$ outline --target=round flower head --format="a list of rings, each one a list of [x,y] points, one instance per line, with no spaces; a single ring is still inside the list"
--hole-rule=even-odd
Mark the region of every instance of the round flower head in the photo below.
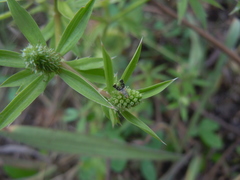
[[[60,67],[61,56],[52,49],[47,47],[48,46],[38,45],[34,46],[30,44],[29,45],[29,46],[22,50],[22,56],[24,60],[26,67],[32,69],[35,73],[39,73],[38,72],[47,74],[52,73],[59,73]]]
[[[124,89],[119,90],[115,90],[112,92],[112,96],[109,100],[118,110],[123,111],[130,108],[135,106],[139,104],[140,103],[142,98],[142,94],[138,91],[137,90],[133,90],[127,87],[122,88]]]

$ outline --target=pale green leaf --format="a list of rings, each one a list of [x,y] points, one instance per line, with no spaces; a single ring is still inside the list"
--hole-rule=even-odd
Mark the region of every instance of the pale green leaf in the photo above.
[[[229,15],[231,15],[239,11],[240,11],[240,1],[238,1],[238,2],[234,9],[233,9]]]
[[[86,70],[93,69],[102,68],[103,66],[103,58],[98,58],[92,57],[94,58],[87,57],[85,58],[83,58],[71,61],[67,61],[66,64],[70,65],[72,68],[82,70]]]
[[[95,0],[90,0],[88,4],[84,7],[79,10],[75,15],[68,25],[64,32],[56,49],[56,51],[63,55],[70,51],[72,47],[76,44],[83,34],[84,31],[87,25],[89,19],[92,12],[93,7]]]
[[[123,79],[125,83],[126,83],[132,74],[136,67],[140,56],[142,44],[142,38],[141,40],[136,51],[133,56],[130,62],[122,75],[121,79]]]
[[[207,15],[201,3],[197,0],[189,0],[191,7],[193,10],[197,18],[199,19],[205,29],[207,26],[207,19],[206,21]]]
[[[67,1],[58,1],[58,9],[60,13],[64,16],[69,19],[72,19],[74,17],[74,13],[69,6]]]
[[[227,36],[225,42],[228,47],[233,48],[234,48],[236,44],[239,40],[240,36],[240,20],[236,18],[234,18],[227,33]]]
[[[0,50],[0,66],[14,67],[17,68],[24,68],[25,66],[25,65],[20,53],[15,52],[11,51],[4,50]]]
[[[122,111],[124,112],[120,112],[125,119],[134,125],[138,127],[153,137],[160,141],[164,144],[166,145],[157,135],[154,131],[149,128],[144,122],[140,120],[136,117],[127,111]]]
[[[12,87],[21,86],[21,85],[26,83],[27,82],[32,79],[34,79],[39,75],[32,73],[33,72],[29,69],[24,69],[26,70],[23,70],[11,76],[5,81],[0,85],[0,87]]]
[[[0,129],[1,129],[5,127],[14,121],[22,112],[25,109],[44,91],[49,80],[45,80],[48,79],[43,75],[42,75],[38,77],[31,83],[18,94],[3,110],[0,114]]]
[[[177,5],[178,19],[178,23],[182,23],[181,22],[186,12],[188,3],[188,0],[179,0],[177,1]]]
[[[176,78],[171,80],[166,81],[150,86],[146,88],[141,89],[137,90],[144,95],[142,97],[143,99],[148,98],[157,94],[158,94],[166,88],[174,81],[178,78]]]
[[[110,57],[105,49],[103,45],[102,46],[102,52],[104,65],[104,69],[106,81],[107,88],[108,92],[112,92],[113,91],[114,77],[113,68],[112,61]]]
[[[168,152],[145,147],[137,146],[139,147],[129,145],[125,143],[121,142],[112,141],[108,139],[96,137],[78,133],[47,129],[35,127],[21,126],[10,126],[5,132],[4,130],[0,131],[0,135],[10,138],[19,142],[27,144],[40,149],[46,150],[63,153],[83,155],[89,156],[100,157],[115,159],[132,159],[147,160],[170,161],[175,161],[179,160],[181,156],[179,154],[175,154]]]
[[[7,0],[9,8],[13,17],[15,21],[15,22],[20,30],[24,35],[29,42],[30,43],[33,45],[42,44],[42,45],[46,45],[46,43],[42,34],[38,26],[34,20],[28,12],[23,8],[14,0]]]
[[[61,71],[59,74],[60,77],[73,89],[87,98],[95,102],[108,107],[113,108],[113,107],[98,91],[90,84],[84,79],[78,75],[70,71],[65,69],[61,69]]]
[[[201,170],[202,164],[202,156],[201,158],[198,154],[197,156],[193,156],[193,158],[189,164],[186,174],[186,177],[183,179],[188,180],[196,180]]]

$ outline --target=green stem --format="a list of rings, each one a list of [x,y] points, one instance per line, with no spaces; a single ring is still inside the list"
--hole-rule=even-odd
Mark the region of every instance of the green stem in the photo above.
[[[61,15],[58,10],[58,0],[54,0],[54,14],[55,12],[54,16],[55,32],[55,47],[57,47],[59,40],[60,42],[61,32]]]

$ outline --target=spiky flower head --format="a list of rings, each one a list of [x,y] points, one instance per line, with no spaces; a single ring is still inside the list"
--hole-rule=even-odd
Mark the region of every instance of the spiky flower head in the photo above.
[[[123,88],[125,89],[119,90],[114,90],[111,94],[111,98],[109,100],[118,110],[123,111],[131,108],[137,105],[141,102],[142,96],[142,95],[139,91],[131,89],[128,87]]]
[[[22,56],[24,60],[26,68],[30,68],[31,69],[36,73],[43,73],[47,74],[54,73],[59,73],[60,68],[61,64],[60,65],[61,58],[60,54],[55,52],[54,49],[49,48],[40,44],[35,46],[29,44],[29,46],[22,50]]]

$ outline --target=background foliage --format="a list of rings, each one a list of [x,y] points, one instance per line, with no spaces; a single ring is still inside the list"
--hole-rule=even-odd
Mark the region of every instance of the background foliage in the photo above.
[[[15,179],[19,178],[30,179],[113,179],[145,179],[149,180],[184,179],[188,180],[203,179],[238,179],[240,175],[240,124],[239,107],[240,93],[239,89],[240,37],[239,2],[230,0],[180,0],[176,1],[118,0],[96,0],[90,20],[81,40],[77,44],[69,54],[64,55],[67,60],[86,57],[102,57],[102,51],[101,40],[113,61],[113,72],[117,72],[118,78],[122,75],[139,44],[139,40],[143,37],[142,51],[138,65],[127,85],[137,89],[178,77],[179,78],[160,94],[145,100],[138,106],[130,110],[132,113],[143,120],[167,145],[161,143],[124,120],[113,128],[111,122],[104,116],[102,107],[71,90],[58,76],[52,80],[45,91],[31,106],[26,109],[8,130],[0,131],[1,139],[0,157],[2,161],[0,179]],[[54,29],[58,29],[61,34],[75,13],[89,1],[85,0],[76,0],[58,1],[57,6],[53,2],[40,0],[19,2],[34,18],[40,27],[44,40],[53,48],[57,42]],[[4,1],[0,5],[0,48],[19,52],[29,44],[21,33],[12,19],[6,4]],[[17,88],[0,88],[1,110],[14,98]],[[1,83],[18,70],[13,68],[0,67]],[[92,80],[101,86],[104,80],[100,67],[96,60],[96,76]],[[93,73],[88,70],[88,64],[82,64],[80,72],[87,76]],[[61,42],[60,51],[65,54],[65,42]],[[56,21],[61,21],[60,26],[56,28]],[[59,14],[53,13],[56,7]]]

